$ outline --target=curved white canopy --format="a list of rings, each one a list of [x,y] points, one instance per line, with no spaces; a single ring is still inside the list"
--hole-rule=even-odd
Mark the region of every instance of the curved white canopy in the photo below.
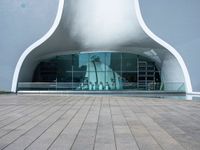
[[[60,0],[58,8],[57,16],[53,25],[48,33],[24,51],[17,64],[13,78],[12,91],[16,93],[17,82],[20,81],[30,80],[35,67],[42,58],[52,55],[56,55],[64,53],[69,53],[99,51],[111,51],[130,52],[148,57],[156,62],[160,66],[162,73],[162,78],[164,82],[184,82],[186,87],[186,92],[192,92],[191,81],[185,64],[182,58],[175,49],[152,33],[147,27],[144,22],[141,14],[138,0],[84,0],[86,1],[78,0],[76,2],[73,0]]]

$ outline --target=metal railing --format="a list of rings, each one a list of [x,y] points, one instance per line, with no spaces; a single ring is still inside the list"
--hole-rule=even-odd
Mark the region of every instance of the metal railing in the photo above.
[[[19,81],[17,90],[20,91],[53,91],[66,90],[85,91],[89,91],[96,90],[94,91],[107,90],[111,90],[109,91],[116,90],[129,90],[148,91],[157,91],[176,92],[185,92],[185,84],[182,82],[153,82],[141,84],[139,84],[136,82],[129,82],[121,83],[121,88],[115,89],[111,88],[108,84],[108,87],[102,85],[100,89],[100,85],[98,85],[94,88],[95,87],[90,88],[88,84],[86,84],[75,82],[71,83],[73,82],[20,82]]]

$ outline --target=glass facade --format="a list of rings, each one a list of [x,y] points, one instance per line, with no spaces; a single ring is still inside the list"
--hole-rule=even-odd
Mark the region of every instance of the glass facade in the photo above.
[[[160,71],[152,61],[144,57],[129,53],[119,53],[102,52],[98,53],[84,53],[65,55],[57,56],[41,61],[36,68],[33,75],[32,83],[44,85],[45,86],[36,86],[36,89],[43,90],[88,90],[92,91],[93,90],[97,91],[102,90],[160,90],[161,86],[160,81]],[[51,85],[53,86],[46,86]]]

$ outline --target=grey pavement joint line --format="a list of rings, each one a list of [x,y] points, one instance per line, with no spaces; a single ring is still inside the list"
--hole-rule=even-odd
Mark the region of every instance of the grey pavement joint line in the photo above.
[[[132,136],[135,141],[137,146],[139,150],[141,150],[136,138],[132,130],[131,131],[131,127],[127,120],[127,119],[122,109],[120,104],[119,103],[117,98],[116,101],[122,114],[122,115],[124,118],[126,122],[127,126],[128,126]]]
[[[137,150],[139,150],[139,147],[136,141],[135,136],[134,137],[129,126],[127,122],[125,117],[123,116],[119,103],[117,103],[117,99],[115,99],[111,101],[114,106],[111,105],[111,109],[114,116],[115,117],[117,116],[117,121],[114,117],[114,123],[113,121],[115,132],[116,133],[118,133],[116,137],[117,149],[122,150],[123,150],[125,146],[127,149],[128,150],[132,149]],[[124,140],[127,140],[127,142],[124,142]],[[119,137],[122,136],[121,138]]]
[[[79,119],[82,121],[83,121],[82,123],[84,122],[85,118],[87,115],[89,110],[93,104],[94,103],[93,98],[90,97],[80,108],[75,114],[72,118],[63,129],[62,132],[61,131],[58,137],[57,137],[47,149],[61,149],[64,147],[67,147],[67,145],[69,150],[70,149],[75,139],[73,139],[72,143],[68,143],[71,145],[63,144],[65,145],[61,145],[64,143],[61,143],[63,142],[59,143],[59,148],[57,148],[56,144],[57,146],[58,144],[56,142],[61,142],[57,140],[61,140],[59,138],[60,135],[60,138],[63,133],[64,135],[64,131],[68,129],[67,128],[72,122],[80,113],[81,110],[85,110],[86,109],[82,109],[87,106],[87,103],[91,103],[88,105],[90,105],[88,110],[87,110],[85,115],[84,113],[83,120]],[[80,130],[80,129],[82,126],[82,125],[81,123],[80,127],[77,132],[74,138],[76,138],[77,135]],[[67,149],[67,148],[63,148],[66,149]]]
[[[99,111],[97,124],[96,127],[95,135],[93,147],[93,150],[95,149],[96,140],[98,128],[99,124],[100,114],[102,106],[103,97],[101,97],[100,102],[100,107]]]
[[[134,113],[138,120],[140,120],[140,121],[145,128],[154,140],[160,147],[162,150],[165,150],[163,147],[156,139],[151,133],[147,127],[141,120],[138,116],[136,112],[134,112],[132,108],[131,109],[129,104],[127,104],[127,101],[125,101],[126,105],[130,110],[133,114]],[[135,105],[141,110],[142,110],[141,107],[136,104],[133,102],[135,101],[131,102],[135,104],[133,105]],[[142,113],[144,113],[143,111]]]
[[[31,107],[36,107],[42,105],[49,104],[51,102],[49,101],[44,101],[46,102],[42,102],[35,104],[27,105],[29,106],[28,108],[25,106],[23,107],[26,108],[28,109],[30,106]],[[10,115],[7,113],[6,113],[6,114]],[[17,110],[18,110],[18,109],[17,108]],[[16,111],[16,110],[15,109],[15,111]],[[1,119],[1,121],[2,121],[2,120]]]
[[[40,121],[35,125],[29,129],[25,132],[23,133],[17,138],[10,143],[1,149],[4,149],[13,143],[24,135],[37,126],[41,123],[46,120],[50,117],[53,115],[51,114],[54,114],[60,110],[71,102],[72,102],[72,100],[68,100],[66,104],[63,105],[59,108],[52,112],[42,120]],[[68,107],[66,111],[68,111],[71,107],[70,105],[69,109]],[[57,120],[54,122],[55,123]],[[72,105],[73,107],[73,104]]]
[[[57,123],[59,120],[57,120],[57,122],[55,122],[55,124],[52,124],[48,129],[48,130],[45,131],[45,132],[43,132],[43,134],[40,135],[38,138],[34,140],[32,143],[29,144],[25,149],[32,149],[33,143],[35,145],[37,141],[39,141],[42,138],[42,136],[44,136],[45,133],[47,133],[50,130],[50,128],[52,128],[53,126],[55,126],[56,123]],[[49,145],[47,145],[47,143],[44,143],[45,145],[44,146],[46,146],[46,148],[45,149],[47,149],[48,146],[52,143],[50,143]],[[73,109],[71,108],[70,111]],[[56,136],[55,138],[57,137],[57,135],[55,135]],[[80,107],[82,106],[82,103]],[[79,103],[80,101],[78,101]],[[76,105],[78,105],[78,103]],[[73,107],[75,107],[75,105]],[[66,113],[65,113],[66,114]],[[54,138],[54,137],[53,137]],[[55,140],[55,139],[54,139]]]
[[[36,108],[34,107],[29,110],[28,110],[29,113],[25,114],[23,116],[20,116],[19,118],[10,121],[11,121],[5,124],[2,125],[0,125],[0,129],[11,124],[11,123],[14,123],[16,121],[42,108],[41,107],[43,107],[43,105],[42,106],[39,106],[39,108],[36,107]],[[48,103],[44,103],[44,104],[48,104]],[[34,110],[32,111],[32,109]],[[58,102],[59,103],[59,101]],[[42,104],[42,103],[41,104]],[[31,111],[30,110],[31,110]],[[30,111],[30,112],[29,111]]]
[[[111,118],[112,129],[114,138],[115,149],[117,150],[116,138],[115,133],[113,121],[113,117],[111,107],[110,101],[110,97],[108,97],[109,105],[109,107]]]
[[[137,150],[136,146],[140,150],[181,150],[185,149],[190,150],[199,150],[200,144],[200,129],[199,125],[200,113],[200,103],[191,101],[177,101],[149,98],[109,96],[105,95],[98,96],[66,95],[15,95],[13,96],[0,96],[0,113],[5,114],[0,116],[0,127],[8,123],[8,125],[0,128],[0,133],[3,137],[0,138],[0,147],[9,150],[20,150],[24,148],[38,150],[53,149],[60,150],[64,149],[79,150],[79,149],[86,150],[96,149],[97,150],[107,149],[112,150],[128,150],[130,149]],[[20,117],[22,118],[11,123],[10,122]],[[61,115],[68,109],[66,113],[62,118]],[[16,107],[15,111],[11,112],[11,107],[13,111]],[[59,147],[60,142],[62,146]]]
[[[177,128],[180,133],[181,131],[182,136],[189,138],[191,140],[187,140],[187,142],[191,142],[192,141],[193,143],[197,143],[196,145],[198,144],[199,146],[197,147],[200,147],[199,141],[188,135],[187,134],[185,131],[180,128],[178,124],[175,123],[168,118],[164,117],[166,116],[161,116],[159,113],[158,115],[160,119],[158,120],[163,121],[165,121],[165,125],[167,121],[167,125],[172,127],[177,130]],[[186,146],[184,141],[184,143],[182,142],[178,139],[177,140],[176,133],[172,132],[169,131],[167,127],[165,130],[165,131],[175,139],[176,139],[186,150],[188,145]],[[164,107],[158,107],[160,108],[153,106],[151,108],[152,112],[153,110],[155,114],[156,112],[156,110],[162,110],[164,112],[167,110],[162,108]],[[166,108],[170,110],[168,111],[172,110],[167,106],[169,105],[165,105]],[[156,119],[152,118],[154,121],[158,123],[158,121]],[[151,118],[151,114],[150,113],[146,113],[150,116]],[[162,128],[166,128],[162,126],[162,123],[161,126]],[[178,108],[180,104],[177,104]],[[180,116],[183,113],[179,113]],[[184,124],[185,122],[183,121],[182,123]],[[181,120],[183,119],[178,119]],[[145,109],[144,111],[146,111]]]
[[[34,139],[36,140],[34,140],[25,147],[24,149],[27,149],[37,140],[50,128],[59,120],[69,111],[70,111],[70,109],[76,105],[76,104],[80,102],[80,99],[77,100],[73,102],[76,102],[74,103],[69,107],[68,106],[67,110],[63,111],[65,112],[63,113],[50,125],[36,138]],[[73,101],[73,97],[71,97],[71,101],[69,102]]]
[[[99,125],[97,130],[97,134],[96,138],[95,147],[94,149],[97,150],[106,149],[115,150],[116,148],[115,146],[114,135],[112,127],[112,123],[110,111],[108,97],[104,96],[103,98],[101,112],[100,111]]]
[[[101,103],[100,99],[96,97],[95,100],[95,102],[92,107],[89,113],[88,114],[86,119],[75,141],[75,142],[72,147],[72,150],[79,150],[81,146],[81,149],[84,150],[92,150],[94,145],[96,130],[99,114],[100,107]]]
[[[72,150],[72,148],[79,134],[81,129],[82,129],[83,125],[84,124],[86,119],[88,115],[91,110],[92,107],[95,102],[95,98],[93,98],[92,101],[93,101],[90,106],[89,109],[86,114],[83,120],[83,122],[82,122],[80,127],[78,131],[72,144],[70,148],[70,150]]]
[[[152,118],[145,112],[143,111],[143,114],[140,115],[139,113],[137,114],[136,112],[136,115],[141,122],[142,122],[145,127],[149,132],[151,135],[155,140],[161,147],[162,149],[166,150],[170,150],[171,148],[169,147],[172,147],[168,144],[165,143],[169,140],[168,138],[170,138],[176,142],[174,146],[178,146],[176,148],[174,147],[176,150],[180,150],[178,149],[183,150],[184,148],[185,147],[181,147],[183,146],[178,142],[164,130],[163,130],[161,126],[160,128],[160,125],[155,122],[153,122]],[[163,143],[160,138],[155,135],[155,132],[152,132],[151,128],[148,126],[151,124],[147,124],[148,120],[146,122],[146,119],[151,119],[153,124],[155,124],[158,128],[159,130],[159,128],[167,134],[165,135],[169,137],[164,140],[166,140],[167,141]],[[144,109],[140,108],[142,107],[136,103],[137,106],[142,110]],[[146,117],[144,116],[149,117],[145,119],[144,117]],[[132,108],[131,111],[133,111]]]
[[[163,118],[158,120],[160,120],[159,122],[155,119],[154,118],[155,122],[161,123],[161,125],[160,126],[165,129],[165,131],[169,134],[175,139],[186,149],[188,149],[188,144],[187,144],[186,146],[185,141],[184,142],[180,141],[183,140],[184,140],[186,139],[187,143],[188,143],[192,143],[191,142],[196,144],[198,148],[197,149],[199,150],[200,144],[198,140],[189,135],[183,130],[179,127],[179,124],[174,123],[168,119],[166,119],[162,117]],[[173,128],[174,131],[173,132],[167,128],[169,128],[169,127]],[[177,138],[177,135],[181,135],[182,138],[181,139]],[[161,122],[164,121],[164,127]],[[177,134],[176,130],[178,130],[178,132],[182,132]],[[166,125],[168,126],[166,129]]]
[[[15,130],[19,127],[27,123],[32,120],[32,119],[37,117],[46,112],[47,111],[49,111],[47,110],[55,106],[56,105],[57,105],[56,103],[55,105],[47,107],[46,109],[42,110],[41,109],[41,108],[36,109],[39,110],[40,109],[39,113],[32,117],[33,118],[28,119],[24,122],[13,129],[12,129],[6,133],[0,136],[0,139],[11,132]],[[59,102],[60,102],[59,100],[58,104]],[[35,112],[35,111],[34,110],[34,112]],[[41,111],[41,112],[40,113],[40,111]],[[21,119],[21,118],[20,117],[20,119]],[[18,118],[18,120],[19,120],[19,119]]]
[[[37,104],[30,105],[31,109],[33,108],[33,109],[41,109],[39,108],[37,108],[38,105],[41,107],[40,105],[45,105],[51,103],[48,101],[44,101],[46,102],[39,102],[41,103]],[[25,114],[22,116],[20,116],[20,117],[13,120],[12,120],[6,124],[2,125],[0,125],[0,128],[0,129],[5,126],[9,125],[9,124],[14,122],[19,119],[35,111],[35,110],[32,111],[32,112]],[[2,121],[6,122],[5,121],[5,119],[0,121],[0,124],[1,124]],[[26,109],[23,111],[19,113],[22,113],[26,111]],[[35,106],[36,108],[34,108]],[[30,111],[29,109],[28,111]],[[27,109],[28,109],[28,108],[27,107]],[[9,114],[8,113],[8,115],[9,115]],[[7,120],[6,119],[6,121],[7,121]]]
[[[120,104],[119,104],[120,106],[121,111],[124,117],[125,118],[128,125],[131,131],[132,135],[134,138],[137,144],[139,149],[141,150],[145,149],[146,150],[153,150],[152,148],[148,147],[147,149],[143,147],[138,138],[140,137],[137,137],[136,132],[135,134],[133,129],[132,128],[132,124],[131,126],[127,118],[125,113],[124,112],[124,108],[122,108]],[[145,128],[147,127],[142,124],[146,131],[148,131],[148,133],[153,140],[152,142],[155,142],[159,147],[156,148],[159,150],[163,150],[163,149],[159,143],[157,143],[157,142],[153,137],[148,130],[148,129]],[[133,112],[129,107],[131,106],[126,103],[126,99],[123,99],[123,103],[125,104],[124,106],[133,113],[137,120],[138,122],[139,120],[140,119],[136,116],[135,112]],[[122,102],[122,100],[118,100],[117,102],[119,103],[120,102],[118,101]],[[132,115],[131,113],[130,115]],[[137,128],[136,130],[138,130]]]

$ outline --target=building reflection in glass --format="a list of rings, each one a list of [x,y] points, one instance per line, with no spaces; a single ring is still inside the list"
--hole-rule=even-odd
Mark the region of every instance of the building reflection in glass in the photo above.
[[[119,53],[101,52],[99,53],[86,53],[57,56],[41,61],[36,68],[33,77],[33,82],[52,82],[65,83],[65,87],[60,87],[65,90],[131,90],[160,90],[160,73],[159,68],[156,67],[155,63],[147,58],[133,54],[127,53]]]

